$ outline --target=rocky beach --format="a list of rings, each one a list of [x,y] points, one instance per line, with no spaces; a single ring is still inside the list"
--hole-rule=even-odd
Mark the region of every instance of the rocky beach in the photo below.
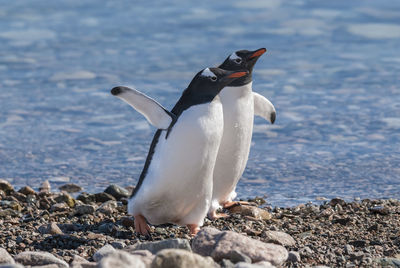
[[[69,184],[53,189],[46,180],[37,191],[27,186],[16,190],[7,180],[0,180],[0,267],[182,267],[400,267],[400,201],[392,199],[382,200],[370,200],[366,199],[347,202],[339,198],[322,201],[320,205],[310,203],[288,208],[271,207],[264,199],[258,197],[248,200],[250,204],[234,206],[227,211],[229,217],[212,221],[207,219],[200,232],[194,237],[190,237],[186,228],[172,225],[152,226],[152,233],[150,237],[139,236],[135,234],[133,218],[126,213],[127,199],[131,190],[112,185],[99,193],[86,193],[79,185]]]

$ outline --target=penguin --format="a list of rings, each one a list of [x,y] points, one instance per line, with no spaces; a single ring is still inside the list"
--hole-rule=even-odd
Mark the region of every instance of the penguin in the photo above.
[[[134,216],[135,222],[135,231],[143,235],[148,235],[150,231],[148,223],[155,225],[170,223],[187,226],[192,236],[198,232],[210,207],[212,194],[213,172],[219,146],[223,133],[223,112],[221,103],[218,95],[224,87],[235,80],[248,74],[246,70],[228,71],[217,68],[207,68],[197,73],[176,104],[170,112],[153,99],[134,89],[121,86],[112,89],[111,93],[126,102],[143,115],[154,126],[158,129],[154,136],[142,171],[137,185],[128,201],[128,213]]]
[[[248,71],[248,74],[234,81],[223,89],[220,94],[220,99],[223,106],[224,126],[223,135],[218,153],[213,176],[213,192],[212,203],[208,215],[212,219],[228,216],[225,214],[216,214],[217,209],[221,207],[228,208],[240,202],[232,202],[236,195],[236,186],[244,171],[248,159],[250,148],[253,129],[253,121],[254,115],[260,116],[267,120],[272,124],[274,123],[276,116],[275,106],[266,98],[252,91],[252,74],[253,68],[259,57],[266,52],[266,48],[261,48],[254,51],[243,50],[237,51],[230,55],[218,68],[234,71],[243,69]]]

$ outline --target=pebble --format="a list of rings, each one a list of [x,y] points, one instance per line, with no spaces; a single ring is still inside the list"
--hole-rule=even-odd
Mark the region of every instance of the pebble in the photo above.
[[[63,267],[68,268],[69,266],[66,262],[62,260],[57,258],[51,254],[47,252],[43,252],[35,251],[37,252],[29,251],[24,251],[26,252],[22,252],[15,256],[15,261],[26,266],[30,265],[32,266],[45,265],[52,264],[56,264],[58,267],[63,268]]]
[[[118,206],[116,201],[112,200],[109,200],[102,204],[97,210],[98,211],[102,213],[107,215],[111,215],[117,207]]]
[[[240,214],[244,216],[248,216],[253,218],[257,220],[268,220],[272,218],[271,214],[267,211],[263,209],[259,208],[255,206],[241,205],[236,205],[238,206],[234,206],[228,209],[230,213]]]
[[[52,235],[63,234],[62,230],[60,229],[56,223],[53,222],[46,225],[43,225],[38,228],[38,231],[42,234],[50,234]]]
[[[268,242],[290,247],[295,246],[296,242],[293,237],[286,233],[279,231],[266,231],[263,236],[265,236],[265,242]]]
[[[89,194],[84,192],[79,195],[78,196],[76,199],[81,201],[85,204],[89,204],[97,202],[96,201],[95,195]]]
[[[100,268],[143,268],[147,267],[145,265],[139,257],[130,254],[124,251],[116,250],[115,250],[102,258],[99,262],[97,267]]]
[[[32,188],[28,186],[25,186],[21,188],[18,192],[23,194],[26,195],[35,195],[36,193]]]
[[[127,251],[143,250],[147,250],[151,252],[152,254],[156,254],[159,251],[165,249],[181,249],[189,251],[192,251],[190,245],[189,240],[185,239],[177,238],[175,239],[168,239],[159,241],[151,242],[138,243],[132,246],[128,247]]]
[[[54,204],[50,207],[50,211],[53,212],[60,212],[67,211],[69,210],[69,206],[65,203],[64,202],[62,203],[58,203]]]
[[[67,193],[62,193],[58,195],[54,198],[56,202],[62,202],[66,203],[69,207],[73,208],[75,205],[75,200]]]
[[[107,201],[114,200],[115,200],[117,199],[113,196],[107,193],[103,192],[99,193],[94,194],[95,202],[99,203],[103,203]]]
[[[125,197],[126,198],[130,197],[129,196],[129,191],[117,185],[113,184],[112,184],[104,190],[104,192],[109,194],[116,198],[118,200]]]
[[[384,215],[388,215],[389,213],[389,209],[387,207],[381,206],[376,206],[369,208],[369,211],[376,214]]]
[[[151,265],[151,268],[165,268],[186,267],[207,268],[218,267],[210,257],[204,257],[186,250],[180,249],[165,249],[158,252]]]
[[[0,264],[14,264],[15,262],[13,258],[11,256],[4,248],[0,248]]]
[[[289,251],[288,257],[287,261],[291,262],[296,263],[301,261],[301,258],[299,253],[295,251]]]
[[[98,262],[103,258],[108,255],[115,252],[117,250],[115,249],[111,245],[107,244],[106,245],[102,247],[98,250],[96,251],[92,257],[94,261]]]
[[[59,187],[60,192],[61,191],[64,191],[70,193],[74,193],[82,191],[83,189],[82,187],[76,184],[72,183],[68,183],[66,184],[65,184]]]
[[[50,193],[51,189],[51,188],[50,184],[48,180],[45,180],[41,185],[39,188],[39,192],[46,193]]]

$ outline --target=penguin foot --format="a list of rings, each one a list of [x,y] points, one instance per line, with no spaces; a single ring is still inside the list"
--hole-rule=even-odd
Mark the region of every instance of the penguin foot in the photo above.
[[[212,211],[212,212],[208,214],[208,217],[213,220],[216,220],[217,219],[229,217],[229,215],[225,213],[217,213],[216,211]]]
[[[142,235],[149,236],[150,234],[150,228],[146,221],[146,220],[143,215],[138,214],[140,215],[135,215],[134,217],[135,231],[138,233]]]
[[[224,209],[228,209],[235,206],[246,205],[250,205],[252,204],[246,201],[229,201],[222,204],[222,205]]]
[[[196,224],[187,224],[187,226],[189,229],[191,237],[193,237],[200,231],[200,227]]]

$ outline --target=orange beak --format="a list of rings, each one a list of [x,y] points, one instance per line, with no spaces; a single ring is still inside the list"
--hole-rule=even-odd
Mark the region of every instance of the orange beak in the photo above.
[[[234,73],[228,76],[228,78],[237,78],[245,76],[245,75],[249,73],[245,72],[237,72],[235,73]]]
[[[250,57],[250,59],[256,57],[260,56],[266,52],[267,50],[264,48],[262,48],[253,53]]]

